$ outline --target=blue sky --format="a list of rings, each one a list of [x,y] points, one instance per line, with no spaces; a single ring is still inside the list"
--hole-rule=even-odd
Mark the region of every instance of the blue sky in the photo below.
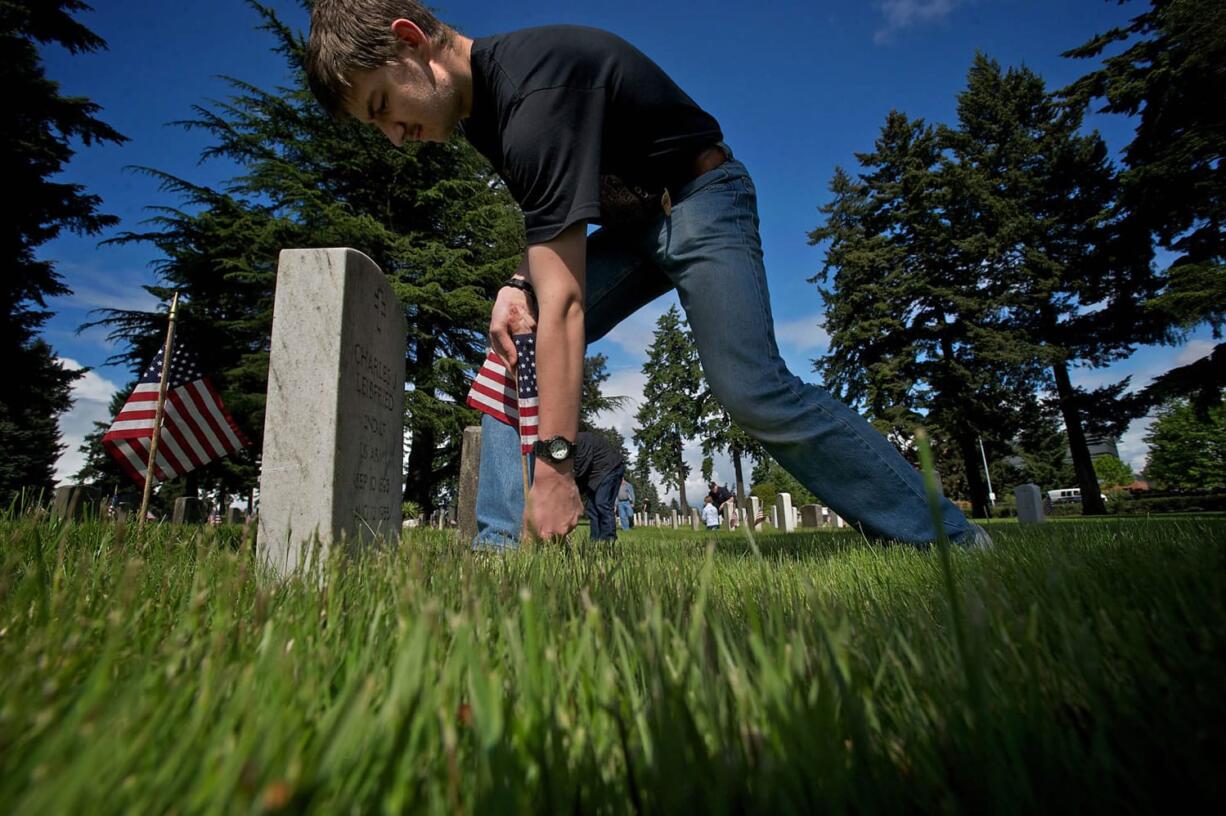
[[[614,30],[646,52],[722,124],[728,142],[752,172],[758,190],[769,283],[781,349],[796,374],[816,382],[810,361],[824,350],[820,298],[807,279],[821,267],[822,249],[806,245],[835,166],[854,167],[854,152],[868,150],[891,108],[934,122],[953,123],[956,97],[976,49],[1007,65],[1026,65],[1060,88],[1089,69],[1089,64],[1058,55],[1142,11],[1148,4],[1092,0],[881,0],[742,4],[725,0],[578,4],[553,0],[526,3],[445,2],[437,5],[440,16],[470,37],[560,21]],[[74,56],[53,47],[43,51],[48,73],[69,94],[86,95],[102,106],[102,118],[132,140],[124,145],[82,149],[63,175],[102,197],[104,210],[122,219],[116,231],[139,229],[151,206],[179,203],[130,166],[150,166],[199,183],[217,184],[234,174],[231,165],[198,161],[208,137],[169,125],[192,115],[191,106],[227,96],[223,74],[268,87],[286,82],[285,68],[266,33],[254,30],[258,16],[241,0],[93,0],[97,9],[79,18],[109,43],[107,52]],[[45,336],[62,357],[94,368],[77,389],[77,405],[60,423],[70,447],[56,472],[62,479],[80,467],[76,446],[95,420],[104,420],[111,393],[129,379],[129,372],[103,363],[114,351],[99,330],[76,333],[91,309],[110,306],[151,307],[154,301],[139,287],[154,280],[150,265],[158,254],[148,246],[99,246],[100,237],[65,236],[42,247],[40,256],[54,260],[74,295],[54,300]],[[590,350],[610,359],[609,393],[641,396],[643,353],[655,321],[676,299],[667,295],[635,315]],[[1183,347],[1142,349],[1133,358],[1106,371],[1078,371],[1077,381],[1090,386],[1132,374],[1136,385],[1207,352],[1210,333],[1202,328]],[[1131,137],[1132,122],[1114,115],[1091,119],[1117,153]],[[1144,463],[1144,420],[1138,420],[1121,441],[1121,454],[1137,469]],[[306,15],[295,0],[270,0],[290,25],[305,29]],[[629,435],[635,405],[605,419]],[[699,486],[697,445],[687,453],[695,467],[690,494]],[[716,460],[717,479],[733,478],[728,460]]]

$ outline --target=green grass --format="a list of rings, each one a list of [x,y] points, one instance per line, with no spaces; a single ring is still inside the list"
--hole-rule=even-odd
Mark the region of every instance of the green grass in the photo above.
[[[1209,518],[993,526],[993,552],[952,552],[953,598],[936,554],[869,546],[853,532],[756,536],[757,555],[744,534],[637,529],[614,545],[578,544],[502,555],[468,552],[451,533],[416,531],[397,548],[329,562],[312,574],[280,584],[265,573],[235,530],[188,532],[167,526],[136,531],[99,522],[73,525],[11,518],[0,523],[0,813],[372,812],[376,811],[690,813],[830,811],[1166,811],[1176,803],[1221,801],[1226,740],[1226,520]]]

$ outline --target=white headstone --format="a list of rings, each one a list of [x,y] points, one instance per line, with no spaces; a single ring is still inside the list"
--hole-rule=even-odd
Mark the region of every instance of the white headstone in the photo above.
[[[786,532],[794,532],[796,528],[796,518],[793,510],[790,493],[782,492],[777,494],[776,503],[777,514],[782,524],[782,529]]]
[[[770,510],[770,523],[773,528],[778,529],[779,527],[779,521],[778,506],[772,506]]]
[[[756,527],[758,523],[758,518],[761,513],[761,499],[756,496],[749,496],[748,501],[750,506],[749,509],[750,523],[752,527]]]
[[[385,276],[369,258],[352,249],[283,250],[279,260],[272,331],[260,491],[259,535],[265,558],[283,575],[305,565],[310,538],[317,533],[324,550],[343,539],[354,544],[382,535],[397,537],[401,528],[405,336],[404,313]]]
[[[1015,496],[1017,508],[1018,519],[1020,523],[1025,524],[1043,523],[1045,519],[1045,511],[1043,506],[1041,489],[1036,485],[1031,483],[1019,485],[1015,488]]]
[[[677,529],[679,525],[678,522],[679,513],[676,509],[672,509],[670,515],[670,525],[672,529]]]
[[[696,508],[691,508],[690,515],[691,526],[692,530],[698,530],[702,529],[701,516],[699,512]]]

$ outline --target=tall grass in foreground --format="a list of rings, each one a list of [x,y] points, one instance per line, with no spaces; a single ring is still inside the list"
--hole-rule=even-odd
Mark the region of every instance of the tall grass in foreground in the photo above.
[[[448,534],[417,531],[396,549],[328,560],[317,572],[281,584],[265,573],[238,537],[154,525],[140,538],[124,526],[0,520],[0,813],[362,812],[415,810],[491,813],[525,812],[1064,811],[1166,810],[1175,803],[1220,801],[1226,741],[1226,522],[1219,520],[993,528],[995,551],[950,553],[967,643],[956,646],[949,596],[937,556],[902,548],[869,547],[854,534],[757,535],[758,558],[743,537],[636,529],[612,547],[590,544],[501,555],[469,552]]]

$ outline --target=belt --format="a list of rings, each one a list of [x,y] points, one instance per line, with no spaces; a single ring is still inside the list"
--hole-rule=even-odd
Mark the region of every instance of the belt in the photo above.
[[[701,149],[693,158],[681,177],[666,185],[661,198],[661,206],[666,216],[671,214],[672,202],[675,193],[691,181],[717,168],[730,159],[729,152],[722,144],[714,144]]]

